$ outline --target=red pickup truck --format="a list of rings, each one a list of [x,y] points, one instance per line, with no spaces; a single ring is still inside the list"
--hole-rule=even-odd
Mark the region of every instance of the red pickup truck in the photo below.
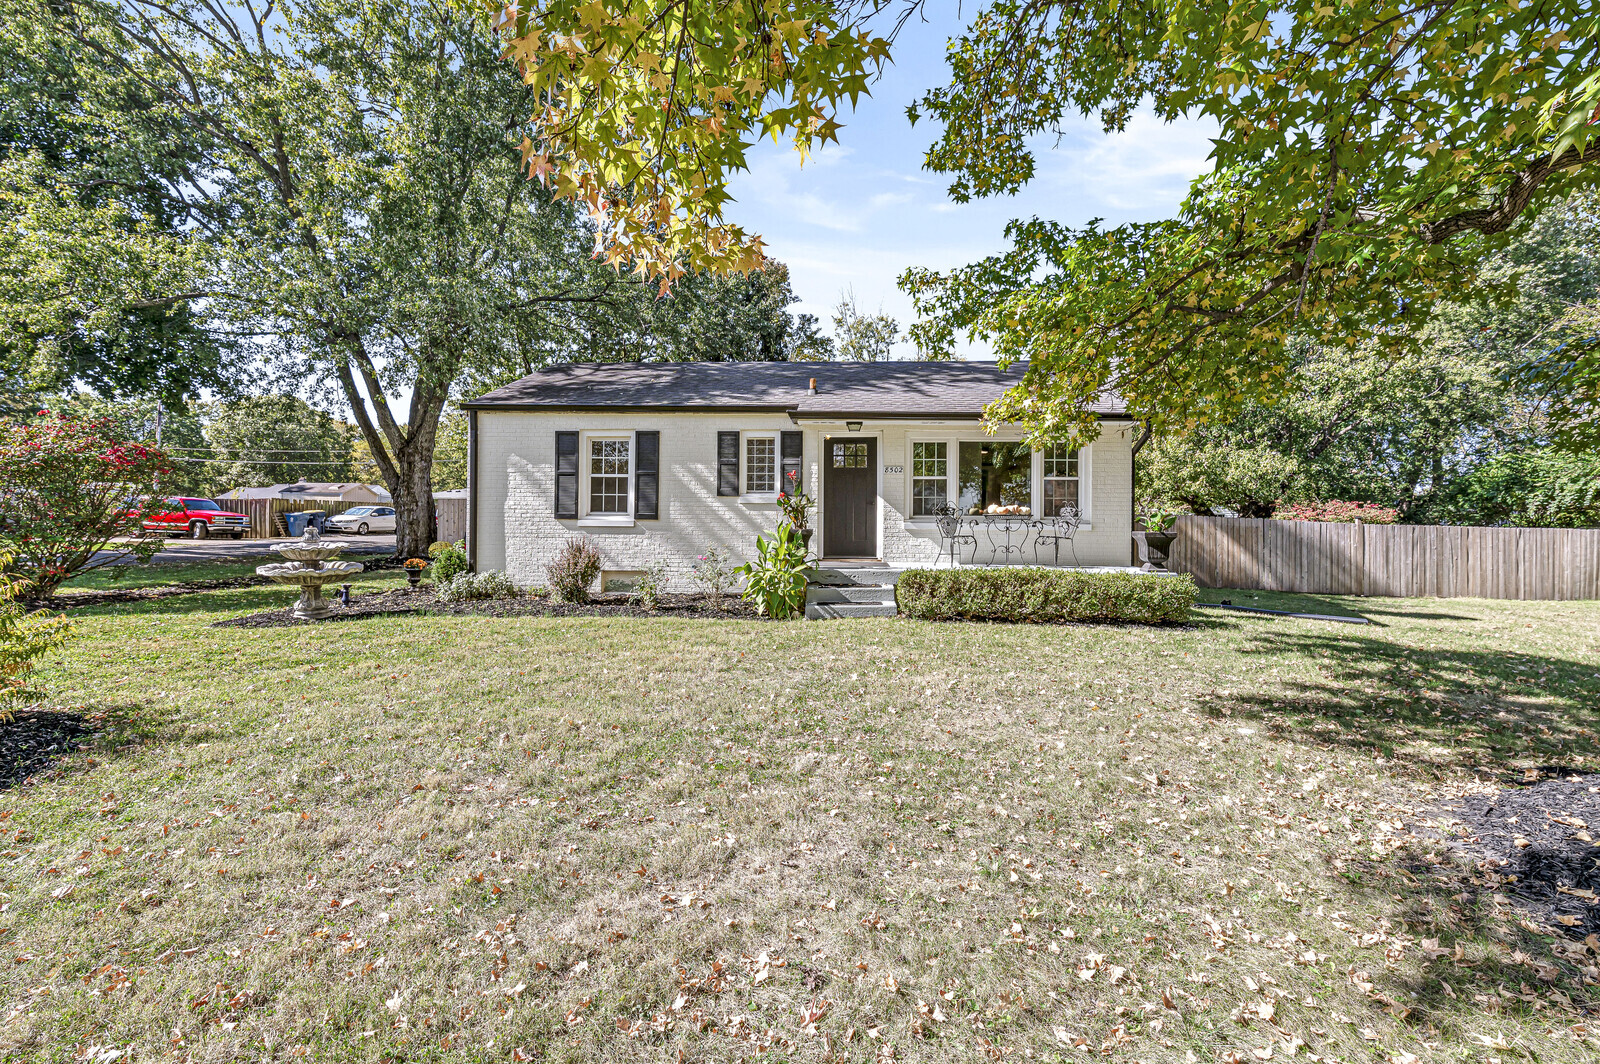
[[[246,515],[223,510],[213,500],[197,498],[173,497],[145,508],[140,520],[141,533],[148,535],[185,535],[194,539],[204,539],[214,534],[227,535],[236,540],[241,539],[249,529],[250,521]],[[137,515],[140,509],[136,506],[132,510]]]

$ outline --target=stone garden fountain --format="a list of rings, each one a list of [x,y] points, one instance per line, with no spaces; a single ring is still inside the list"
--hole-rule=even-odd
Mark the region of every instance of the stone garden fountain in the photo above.
[[[332,560],[345,549],[343,544],[323,540],[314,525],[308,527],[301,539],[274,545],[271,549],[288,561],[258,566],[257,573],[282,584],[300,586],[301,594],[291,612],[293,618],[311,620],[325,618],[333,614],[332,606],[322,597],[322,587],[365,568],[361,563]]]

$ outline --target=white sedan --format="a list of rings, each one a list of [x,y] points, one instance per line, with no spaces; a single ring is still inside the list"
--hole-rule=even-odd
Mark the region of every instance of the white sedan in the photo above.
[[[330,518],[325,523],[325,527],[331,531],[365,535],[371,532],[392,532],[396,530],[395,508],[387,506],[358,506]]]

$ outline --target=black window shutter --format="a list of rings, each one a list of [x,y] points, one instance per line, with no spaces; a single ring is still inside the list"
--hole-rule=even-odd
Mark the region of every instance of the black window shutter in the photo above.
[[[640,519],[659,519],[658,491],[659,481],[659,431],[636,431],[634,451],[635,475],[635,518]]]
[[[740,458],[739,453],[740,433],[736,431],[718,431],[718,471],[717,494],[721,496],[738,496],[740,492]]]
[[[576,518],[578,514],[579,448],[579,433],[575,431],[557,431],[555,435],[555,516],[559,518]]]
[[[780,441],[781,474],[780,490],[787,492],[799,492],[803,490],[800,480],[803,448],[803,433],[799,431],[782,431]]]

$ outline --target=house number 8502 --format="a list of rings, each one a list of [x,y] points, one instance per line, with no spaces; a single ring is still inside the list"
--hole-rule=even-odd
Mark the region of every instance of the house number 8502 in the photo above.
[[[904,471],[904,467],[896,465],[886,465],[883,470],[887,474],[902,474]]]

